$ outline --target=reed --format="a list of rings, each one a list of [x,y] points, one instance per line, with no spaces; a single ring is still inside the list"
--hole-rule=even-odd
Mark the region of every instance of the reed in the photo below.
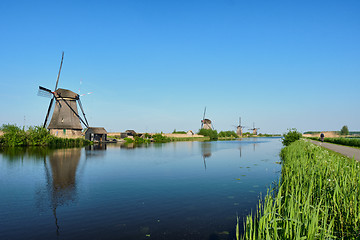
[[[352,159],[337,155],[304,140],[299,140],[281,150],[282,164],[281,179],[277,188],[269,190],[264,199],[259,201],[257,212],[246,217],[244,224],[244,235],[240,238],[248,239],[360,239],[360,163]]]
[[[82,138],[68,139],[70,138],[59,138],[52,135],[44,128],[39,126],[31,127],[27,130],[22,129],[15,125],[7,124],[2,126],[0,129],[4,132],[4,136],[0,136],[0,148],[9,147],[18,147],[37,146],[60,147],[80,147],[91,144],[91,142]]]

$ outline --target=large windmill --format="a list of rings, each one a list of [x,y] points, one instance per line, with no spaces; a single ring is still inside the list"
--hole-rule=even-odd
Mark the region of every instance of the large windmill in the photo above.
[[[206,106],[204,110],[203,119],[201,121],[201,129],[213,129],[212,123],[210,119],[206,119],[205,117],[206,111]]]
[[[52,91],[39,85],[39,91],[38,95],[47,97],[51,98],[50,102],[43,126],[45,128],[49,129],[51,134],[56,136],[63,137],[80,137],[82,132],[82,126],[80,122],[81,121],[87,129],[89,126],[83,110],[79,95],[71,91],[66,89],[58,88],[58,85],[63,61],[64,55],[63,51],[60,67],[58,74],[54,91]],[[47,125],[49,116],[54,103],[55,99],[55,107],[49,124]],[[77,104],[78,104],[83,114],[84,120],[79,116],[77,108]]]
[[[253,135],[257,135],[257,130],[261,128],[255,128],[255,123],[253,123],[253,128],[248,130],[252,130],[253,131]]]
[[[241,117],[239,117],[239,125],[235,127],[237,128],[236,134],[241,137],[243,133],[243,128],[245,128],[245,126],[242,126],[241,123]]]

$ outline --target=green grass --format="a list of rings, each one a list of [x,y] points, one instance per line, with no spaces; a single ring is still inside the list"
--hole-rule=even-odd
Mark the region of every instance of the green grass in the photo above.
[[[257,211],[247,217],[244,224],[245,232],[242,239],[360,239],[360,163],[354,160],[334,154],[322,148],[300,139],[281,150],[282,166],[281,179],[277,188],[269,190],[264,200],[259,202]]]
[[[171,141],[209,141],[210,139],[211,138],[206,136],[204,137],[183,137],[179,138],[173,137],[169,137]]]

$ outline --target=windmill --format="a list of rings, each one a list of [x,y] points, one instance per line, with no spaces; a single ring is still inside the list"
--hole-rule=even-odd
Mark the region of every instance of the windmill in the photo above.
[[[242,126],[241,123],[241,117],[239,117],[239,125],[235,127],[237,128],[236,134],[241,137],[243,133],[243,128],[245,128],[245,126]]]
[[[257,135],[257,130],[261,128],[255,128],[255,123],[253,123],[253,128],[248,130],[252,130],[253,131],[253,135]]]
[[[56,83],[54,91],[41,86],[39,86],[39,91],[37,95],[51,98],[50,102],[43,126],[45,128],[49,129],[51,134],[56,136],[63,137],[80,137],[82,132],[82,127],[80,121],[88,128],[89,126],[78,94],[67,89],[58,88],[58,85],[63,61],[64,55],[63,51],[62,55],[60,67],[57,77]],[[49,124],[47,125],[49,116],[55,100],[55,107]],[[77,108],[77,104],[78,104],[83,114],[84,120],[79,116]]]
[[[206,111],[206,106],[204,110],[203,119],[201,121],[201,129],[213,129],[212,123],[210,119],[206,119],[205,117]]]

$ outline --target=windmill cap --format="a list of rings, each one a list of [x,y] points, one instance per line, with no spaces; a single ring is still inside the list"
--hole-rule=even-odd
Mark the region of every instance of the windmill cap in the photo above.
[[[206,123],[211,123],[211,120],[209,119],[204,119],[203,122]]]
[[[79,95],[74,92],[70,91],[71,90],[63,89],[60,88],[56,90],[55,93],[59,96],[63,98],[78,99],[79,97]]]

